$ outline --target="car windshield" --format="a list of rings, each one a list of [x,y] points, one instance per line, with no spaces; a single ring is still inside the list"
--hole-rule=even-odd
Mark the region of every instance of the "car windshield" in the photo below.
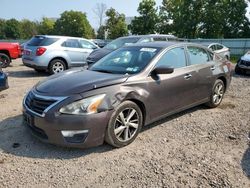
[[[119,48],[123,46],[127,46],[137,42],[140,40],[140,37],[132,37],[128,38],[119,38],[111,42],[104,47],[104,48],[114,50]]]
[[[108,73],[119,74],[134,74],[138,73],[144,69],[151,61],[161,49],[160,48],[142,47],[131,47],[127,48],[122,48],[115,51],[106,56],[97,62],[89,68],[89,70]]]

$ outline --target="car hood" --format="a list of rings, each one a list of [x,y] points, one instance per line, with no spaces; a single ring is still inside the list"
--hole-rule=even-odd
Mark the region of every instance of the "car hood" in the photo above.
[[[110,74],[97,72],[83,69],[73,69],[75,70],[71,70],[51,76],[44,80],[38,83],[35,87],[36,91],[40,93],[48,94],[52,96],[62,96],[74,94],[79,94],[84,92],[102,87],[113,85],[125,82],[129,76],[127,75]]]
[[[105,56],[113,51],[114,50],[103,48],[99,48],[101,49],[97,49],[92,52],[88,57],[87,60],[88,60],[94,63],[96,62]]]
[[[250,61],[250,53],[249,53],[245,54],[245,55],[241,57],[241,60],[246,61]]]

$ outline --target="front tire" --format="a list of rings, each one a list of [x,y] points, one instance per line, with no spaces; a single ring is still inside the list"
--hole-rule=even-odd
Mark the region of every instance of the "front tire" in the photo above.
[[[2,62],[2,68],[5,68],[9,66],[11,61],[9,56],[3,53],[0,53],[0,62]]]
[[[134,102],[128,101],[124,102],[118,106],[111,116],[106,132],[105,137],[105,141],[109,144],[113,146],[118,148],[126,146],[133,142],[138,135],[142,127],[143,123],[143,116],[141,111],[139,107]]]
[[[211,108],[215,108],[220,105],[220,104],[222,101],[225,91],[225,86],[223,81],[219,79],[217,80],[216,80],[213,87],[211,97],[210,95],[210,100],[206,105]]]
[[[59,59],[54,59],[49,65],[49,73],[52,74],[56,74],[62,72],[66,70],[66,66],[65,62]]]

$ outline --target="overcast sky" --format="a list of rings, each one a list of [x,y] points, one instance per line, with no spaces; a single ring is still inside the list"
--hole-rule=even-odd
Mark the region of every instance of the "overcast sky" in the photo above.
[[[56,18],[60,17],[61,13],[67,10],[75,10],[79,11],[86,12],[88,19],[93,27],[95,28],[98,26],[98,22],[93,10],[97,3],[102,3],[106,4],[108,8],[112,7],[116,9],[120,13],[124,13],[127,17],[134,16],[138,15],[137,10],[140,0],[39,0],[0,0],[0,18],[8,19],[15,18],[19,20],[26,18],[32,20],[41,20],[42,16]],[[156,0],[157,6],[161,5],[162,0]]]

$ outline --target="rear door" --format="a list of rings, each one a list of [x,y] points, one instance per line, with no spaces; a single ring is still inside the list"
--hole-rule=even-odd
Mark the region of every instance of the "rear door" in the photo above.
[[[208,51],[203,48],[195,46],[187,46],[187,52],[189,60],[188,63],[188,67],[193,70],[193,75],[195,75],[196,79],[196,83],[194,88],[193,89],[193,95],[194,99],[196,102],[201,101],[207,99],[210,95],[211,90],[213,83],[213,72],[214,72],[218,69],[218,65],[214,62],[211,56]]]
[[[156,77],[149,76],[148,79],[150,94],[149,101],[152,107],[150,114],[152,114],[152,118],[161,116],[174,111],[178,110],[191,104],[195,102],[194,95],[195,90],[192,90],[196,87],[197,75],[191,67],[187,67],[187,56],[185,52],[185,47],[176,47],[169,50],[161,57],[156,66],[161,65],[165,65],[174,68],[174,72],[171,74],[165,74],[159,75]]]

